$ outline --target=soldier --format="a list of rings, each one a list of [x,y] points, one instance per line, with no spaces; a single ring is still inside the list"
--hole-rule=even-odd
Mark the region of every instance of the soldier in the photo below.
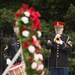
[[[7,44],[4,50],[4,56],[6,60],[6,64],[8,65],[12,62],[11,61],[19,49],[20,47],[20,42],[18,37],[18,33],[17,29],[14,29],[15,35],[15,36],[10,39]],[[22,58],[21,60],[21,55],[20,55],[17,60],[16,60],[14,64],[17,63],[21,62]]]
[[[71,40],[68,36],[63,34],[63,32],[65,24],[64,22],[54,22],[53,24],[55,31],[56,35],[54,36],[49,36],[47,43],[46,42],[46,47],[47,49],[51,49],[50,63],[50,69],[51,75],[68,75],[68,51],[69,53],[72,49],[72,44]]]

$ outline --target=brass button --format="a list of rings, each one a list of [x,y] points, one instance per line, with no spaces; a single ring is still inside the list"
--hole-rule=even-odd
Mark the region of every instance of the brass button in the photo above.
[[[56,56],[59,57],[59,55]]]
[[[56,45],[59,47],[59,44]]]
[[[59,52],[59,50],[56,51]]]
[[[58,52],[57,54],[59,54]]]
[[[59,47],[56,48],[59,49]]]

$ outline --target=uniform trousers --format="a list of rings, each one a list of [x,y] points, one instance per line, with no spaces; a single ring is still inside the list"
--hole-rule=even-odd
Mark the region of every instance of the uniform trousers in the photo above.
[[[50,68],[50,71],[51,75],[68,75],[68,68]]]

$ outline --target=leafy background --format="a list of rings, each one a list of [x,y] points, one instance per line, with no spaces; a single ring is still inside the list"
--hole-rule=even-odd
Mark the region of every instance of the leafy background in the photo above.
[[[70,70],[68,71],[73,72],[75,71],[75,4],[74,0],[0,0],[0,32],[3,31],[3,36],[7,34],[8,35],[12,34],[11,35],[15,34],[13,32],[13,27],[12,25],[14,21],[14,14],[19,7],[20,7],[22,3],[26,3],[30,6],[34,6],[35,8],[35,10],[39,11],[41,14],[41,19],[40,17],[41,23],[41,28],[43,35],[41,38],[42,40],[43,38],[44,42],[46,41],[48,35],[54,35],[54,31],[52,25],[53,22],[56,21],[64,21],[66,23],[66,27],[65,28],[64,33],[68,35],[72,38],[73,46],[72,52],[69,54],[69,58],[70,66],[69,64]],[[44,50],[43,54],[46,60],[44,60],[44,63],[48,65],[46,70],[49,69],[49,63],[46,63],[46,61],[48,61],[49,56],[46,57],[46,55],[50,55],[50,51],[49,53],[48,50],[45,49],[45,45],[44,45],[45,43],[43,45]],[[2,40],[6,43],[8,42],[6,40]]]

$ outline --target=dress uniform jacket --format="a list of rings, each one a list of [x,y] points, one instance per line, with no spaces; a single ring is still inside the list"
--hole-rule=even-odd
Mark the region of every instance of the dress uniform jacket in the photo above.
[[[46,44],[46,48],[49,49],[51,49],[51,53],[50,62],[50,67],[55,68],[57,68],[68,67],[68,51],[69,53],[72,49],[72,45],[71,40],[68,36],[62,34],[61,37],[60,37],[63,42],[62,46],[61,44],[58,44],[54,42],[54,37],[56,36],[52,37],[54,36],[49,36],[48,40],[50,41],[50,42]]]
[[[20,43],[19,39],[15,36],[15,37],[10,39],[8,42],[8,44],[7,44],[5,49],[4,50],[4,56],[10,59],[11,61],[20,47]],[[16,61],[15,63],[21,62],[21,54]]]

